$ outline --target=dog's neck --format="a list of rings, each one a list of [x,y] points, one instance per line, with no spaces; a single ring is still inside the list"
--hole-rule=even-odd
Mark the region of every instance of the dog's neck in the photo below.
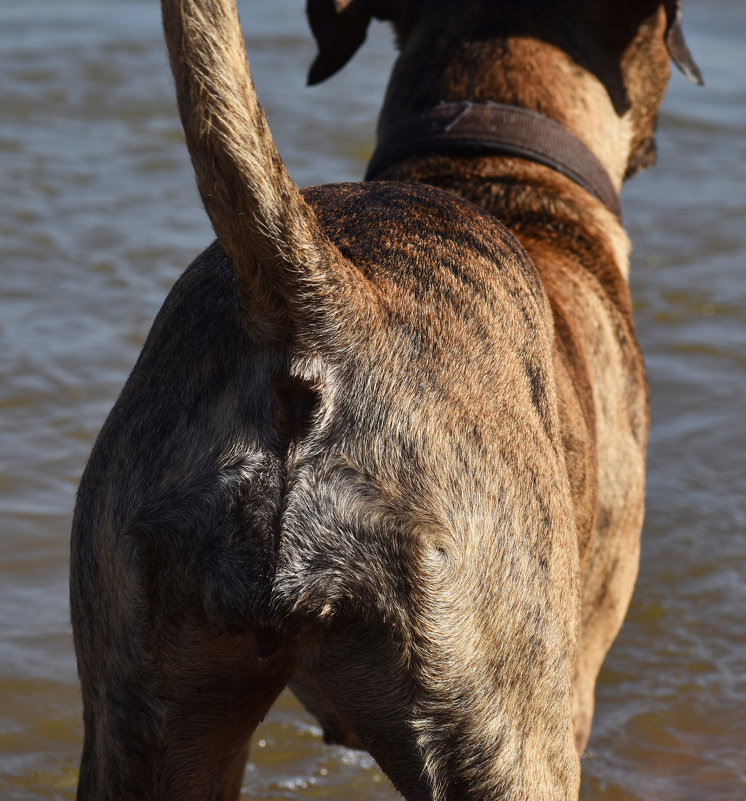
[[[609,93],[601,81],[553,45],[535,39],[518,37],[497,44],[472,44],[450,56],[436,76],[421,68],[423,55],[409,39],[396,63],[379,120],[379,134],[384,138],[389,130],[411,115],[444,102],[500,103],[533,111],[555,121],[580,140],[603,166],[615,191],[619,191],[628,169],[635,136],[630,113],[619,114]],[[537,231],[537,239],[556,242],[558,253],[575,242],[602,238],[605,252],[625,280],[628,273],[629,242],[618,220],[600,200],[587,205],[587,191],[552,168],[507,155],[477,155],[465,151],[454,156],[433,152],[410,156],[384,170],[376,177],[427,183],[454,190],[494,213],[525,241],[529,225]],[[474,69],[474,57],[491,58],[489,69]],[[552,228],[551,237],[538,232],[545,226]],[[487,57],[482,53],[473,54],[472,50],[489,49]]]
[[[627,171],[634,137],[633,125],[629,113],[619,114],[605,86],[594,74],[575,63],[569,56],[551,44],[528,37],[515,37],[498,42],[466,44],[461,53],[450,55],[437,76],[422,67],[422,54],[408,41],[393,71],[386,99],[379,120],[379,135],[383,136],[392,126],[415,113],[443,102],[499,103],[535,112],[554,121],[576,136],[593,154],[608,174],[615,191],[619,191]],[[488,68],[474,69],[474,50],[487,50],[484,60]]]
[[[389,166],[409,156],[431,151],[445,150],[452,152],[489,153],[519,157],[548,166],[571,179],[599,200],[617,216],[621,218],[618,193],[604,167],[585,144],[561,125],[546,117],[519,107],[492,103],[484,104],[464,103],[443,103],[395,123],[380,139],[367,169],[366,180],[374,179]]]

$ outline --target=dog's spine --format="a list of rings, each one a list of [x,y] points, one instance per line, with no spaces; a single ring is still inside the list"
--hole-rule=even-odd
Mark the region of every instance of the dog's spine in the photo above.
[[[276,149],[253,86],[234,0],[162,0],[163,25],[176,86],[179,109],[202,200],[221,244],[241,281],[255,291],[257,279],[287,300],[308,301],[309,290],[316,298],[324,294],[328,298],[340,289],[336,277],[350,289],[350,266],[320,229],[316,217],[289,176]]]

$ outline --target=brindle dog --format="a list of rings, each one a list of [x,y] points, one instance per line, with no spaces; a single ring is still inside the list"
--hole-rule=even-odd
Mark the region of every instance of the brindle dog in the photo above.
[[[328,740],[367,748],[406,799],[572,799],[578,797],[579,757],[590,732],[595,677],[623,618],[637,571],[648,421],[646,377],[635,336],[627,281],[628,242],[611,200],[552,153],[522,155],[469,141],[425,141],[384,159],[373,182],[297,190],[284,169],[253,91],[233,0],[163,0],[164,22],[183,123],[203,199],[218,238],[188,269],[167,298],[127,384],[98,439],[80,486],[72,537],[71,607],[86,723],[78,799],[236,799],[252,732],[287,682],[322,722]],[[682,39],[677,1],[463,2],[459,0],[309,0],[309,16],[321,50],[310,77],[319,81],[343,65],[363,40],[371,16],[393,20],[401,47],[379,123],[382,142],[424,114],[425,122],[464,101],[520,107],[542,132],[556,122],[615,195],[625,177],[652,162],[655,119],[673,58],[693,79],[699,76]]]

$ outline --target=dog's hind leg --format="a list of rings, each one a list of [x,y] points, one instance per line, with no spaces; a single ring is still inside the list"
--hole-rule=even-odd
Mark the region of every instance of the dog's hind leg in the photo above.
[[[297,470],[289,485],[273,585],[273,606],[304,629],[291,687],[321,722],[329,739],[365,748],[408,801],[474,801],[497,798],[554,801],[577,799],[580,767],[571,722],[571,688],[575,622],[574,552],[565,546],[574,534],[563,497],[547,491],[558,474],[549,452],[544,453],[545,475],[535,474],[535,493],[545,505],[546,519],[538,522],[527,493],[501,495],[502,503],[481,506],[478,518],[451,534],[429,522],[413,523],[425,518],[375,493],[367,477],[356,472],[350,461],[324,460]],[[545,557],[553,549],[553,564]]]
[[[245,449],[240,469],[219,469],[167,449],[158,456],[157,445],[165,431],[153,423],[143,431],[124,431],[122,420],[131,421],[131,415],[116,413],[106,426],[82,480],[74,522],[71,557],[71,610],[84,708],[85,736],[78,792],[79,801],[115,801],[136,798],[146,801],[229,801],[238,795],[247,745],[254,730],[293,673],[295,656],[289,639],[273,638],[271,654],[265,644],[266,577],[271,573],[272,524],[279,501],[272,459],[259,448]],[[169,475],[178,484],[167,488],[167,477],[154,468],[153,462],[190,466],[197,476]],[[110,476],[112,454],[118,448],[129,456],[129,469]],[[193,439],[176,429],[166,440],[184,445]],[[148,467],[142,485],[133,480],[145,461]],[[122,516],[129,516],[129,523],[115,524]],[[203,442],[196,453],[209,450]]]
[[[241,789],[244,772],[249,755],[249,744],[247,743],[238,753],[229,766],[223,779],[216,801],[234,801],[239,798]]]
[[[157,638],[148,636],[138,643],[132,640],[114,655],[110,643],[100,643],[79,662],[86,714],[85,744],[79,779],[78,799],[144,799],[162,801],[233,801],[239,796],[250,736],[290,677],[293,667],[292,657],[281,649],[267,658],[260,657],[255,639],[251,633],[218,633],[203,623],[182,620],[159,621]],[[137,626],[127,626],[130,635]]]
[[[166,692],[165,726],[160,783],[160,799],[234,801],[238,798],[251,735],[289,678],[292,663],[283,652],[264,659],[260,658],[251,637],[220,636],[208,631],[193,631],[187,633],[173,654],[174,664],[164,666],[168,673]]]
[[[301,696],[310,709],[328,713],[321,720],[327,735],[370,752],[406,801],[466,801],[491,798],[562,800],[576,798],[579,774],[577,754],[560,692],[542,697],[545,687],[531,695],[530,689],[511,686],[499,669],[481,673],[483,662],[464,647],[456,658],[453,649],[461,644],[455,634],[439,643],[428,643],[428,662],[408,650],[391,626],[350,620],[330,625],[317,646],[305,647],[292,687],[302,687]],[[538,681],[548,686],[563,684],[552,675],[538,676]],[[523,669],[523,676],[535,671],[535,665]],[[520,706],[512,701],[511,694],[520,699]],[[328,732],[330,720],[334,731]]]

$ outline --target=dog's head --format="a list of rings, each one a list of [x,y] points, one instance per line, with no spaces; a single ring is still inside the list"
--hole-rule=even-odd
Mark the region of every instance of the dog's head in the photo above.
[[[336,72],[350,59],[363,42],[372,17],[393,22],[401,52],[390,83],[382,116],[382,125],[417,110],[449,100],[494,101],[522,106],[541,112],[572,129],[592,125],[603,128],[611,123],[601,118],[607,109],[625,124],[626,163],[619,166],[625,178],[654,163],[654,121],[667,84],[670,59],[693,82],[702,83],[701,75],[686,45],[681,28],[681,0],[631,0],[623,3],[594,0],[536,0],[522,4],[498,1],[465,3],[454,0],[308,0],[308,17],[320,51],[309,72],[309,83],[319,83]],[[588,108],[596,117],[587,119]]]

